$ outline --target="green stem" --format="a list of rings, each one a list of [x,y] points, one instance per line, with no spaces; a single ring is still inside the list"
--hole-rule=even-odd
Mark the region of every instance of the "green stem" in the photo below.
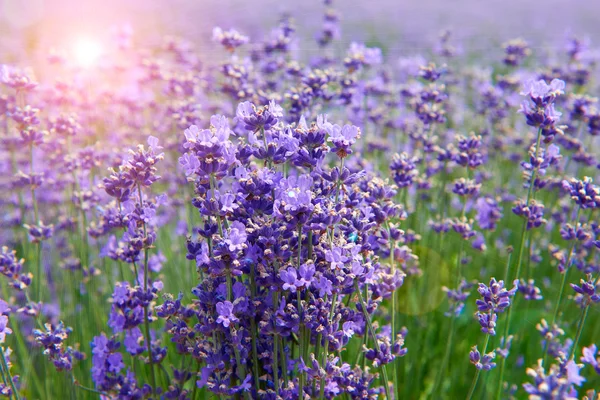
[[[257,391],[260,390],[259,373],[259,367],[257,354],[257,348],[258,334],[254,312],[250,319],[251,324],[252,342],[252,349],[253,371],[255,387]],[[250,268],[251,269],[250,278],[252,301],[253,303],[256,298],[256,291],[255,272],[255,268],[253,263]]]
[[[6,380],[8,380],[14,396],[16,400],[20,399],[16,386],[14,382],[7,363],[5,357],[5,350],[3,346],[0,346],[0,360],[2,364],[2,366],[5,371],[6,376]]]
[[[156,381],[153,356],[149,324],[149,317],[148,304],[144,308],[144,327],[150,367],[151,391],[151,398],[153,398],[156,393]],[[148,262],[149,256],[148,247],[144,244],[144,272],[143,276],[144,282],[143,281],[144,292],[147,293],[149,276],[148,269]],[[143,207],[143,197],[140,183],[138,184],[139,204],[141,210]],[[142,221],[143,227],[144,239],[147,239],[147,231],[145,222]]]
[[[299,357],[303,356],[304,335],[303,331],[304,329],[302,321],[303,321],[303,313],[302,309],[301,294],[300,290],[296,290],[296,295],[297,293],[298,312],[300,319],[300,324],[298,336],[299,340]],[[299,398],[302,399],[303,395],[305,379],[305,371],[299,371]]]
[[[472,382],[472,384],[467,397],[467,400],[471,400],[476,388],[481,371],[480,369],[477,369],[476,373]],[[490,335],[486,335],[486,339],[484,345],[484,347],[482,353],[482,357],[484,356],[490,339]]]
[[[274,378],[274,383],[276,397],[280,395],[279,382],[279,362],[278,358],[279,348],[279,336],[276,332],[274,335],[273,356],[273,362],[272,367]],[[282,370],[282,373],[286,374],[285,370]]]
[[[368,330],[371,336],[373,341],[376,348],[378,347],[378,340],[371,322],[370,317],[367,311],[367,306],[361,292],[357,281],[355,279],[355,290],[358,294],[359,302],[360,302],[363,314],[367,323]],[[389,383],[387,371],[385,364],[381,364],[381,369],[383,377],[383,384],[387,399],[392,399],[388,381]]]
[[[565,272],[564,272],[558,299],[553,316],[552,327],[556,322],[561,306],[565,288],[569,273],[571,269],[570,266],[572,257],[576,242],[576,240],[573,240],[565,265]],[[575,218],[574,223],[575,228],[577,228],[579,221],[581,207],[579,207]]]
[[[570,360],[576,353],[577,346],[579,342],[583,329],[586,318],[589,310],[590,304],[589,300],[583,311],[579,321],[576,337],[574,342],[569,356],[567,360]]]
[[[455,321],[457,317],[454,311],[451,318],[450,329],[450,335],[448,340],[446,344],[446,349],[439,372],[438,372],[435,383],[433,387],[433,394],[435,394],[437,389],[441,383],[442,378],[448,363],[452,348],[453,342],[452,338],[453,338],[456,325]],[[457,289],[460,284],[461,275],[461,264],[462,254],[464,247],[464,240],[461,239],[459,251],[457,255],[456,268],[456,279],[455,286]]]
[[[284,382],[284,386],[286,389],[289,385],[288,374],[288,364],[287,355],[284,348],[284,341],[283,339],[279,341],[280,348],[280,352],[282,357],[281,361],[283,365],[282,372]]]
[[[498,384],[496,395],[496,399],[499,400],[501,396],[502,392],[503,383],[506,360],[506,357],[503,357],[501,362],[500,369]],[[504,338],[505,344],[508,338],[509,330],[509,324],[512,307],[509,307],[505,321]],[[505,268],[504,281],[506,283],[508,276],[512,255],[512,252],[509,252]]]
[[[324,343],[321,360],[321,366],[325,370],[328,357],[328,352],[329,340],[326,336]],[[337,292],[333,294],[333,295],[329,317],[329,321],[332,320],[336,305],[338,296]],[[325,380],[321,378],[320,385],[320,393],[319,398],[322,400],[324,399],[324,394]]]
[[[198,387],[198,386],[194,380],[193,384],[193,388],[191,398],[191,400],[195,400],[196,398]],[[200,373],[201,367],[201,363],[199,362],[197,362],[197,367],[196,372],[194,376],[197,378],[199,373]]]
[[[453,339],[456,327],[456,317],[454,313],[450,321],[450,331],[446,345],[446,349],[442,363],[437,375],[435,383],[433,387],[432,394],[433,395],[437,394],[437,390],[441,383],[443,375],[445,372],[451,351],[452,347]]]

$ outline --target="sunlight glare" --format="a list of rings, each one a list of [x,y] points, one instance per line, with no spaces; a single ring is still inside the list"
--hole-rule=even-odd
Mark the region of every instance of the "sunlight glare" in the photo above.
[[[101,47],[98,42],[92,40],[88,38],[81,38],[74,44],[74,54],[77,64],[84,68],[88,68],[96,64],[100,56],[102,51]]]

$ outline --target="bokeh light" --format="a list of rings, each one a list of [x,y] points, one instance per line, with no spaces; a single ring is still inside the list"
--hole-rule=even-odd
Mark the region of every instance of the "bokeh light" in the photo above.
[[[81,37],[76,40],[73,46],[73,51],[74,59],[77,65],[84,68],[89,68],[95,65],[99,62],[100,57],[102,53],[102,47],[99,42],[87,37]]]

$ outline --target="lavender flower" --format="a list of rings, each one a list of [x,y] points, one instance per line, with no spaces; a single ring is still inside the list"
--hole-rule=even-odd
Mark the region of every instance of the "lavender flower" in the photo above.
[[[477,346],[473,346],[469,354],[469,358],[471,363],[475,365],[478,370],[484,370],[488,371],[496,367],[496,363],[492,361],[495,359],[496,355],[494,351],[490,352],[486,354],[482,355],[477,348]]]
[[[600,376],[600,353],[596,358],[597,350],[597,345],[593,344],[589,346],[582,349],[582,357],[579,359],[584,363],[590,365],[595,371]]]
[[[213,30],[212,35],[213,40],[218,42],[229,51],[232,52],[237,48],[249,41],[249,38],[232,29],[224,31],[219,27],[215,27]]]
[[[230,324],[240,321],[233,313],[233,305],[229,300],[224,302],[220,302],[216,304],[216,308],[218,315],[216,322],[222,324],[225,328],[229,328]]]

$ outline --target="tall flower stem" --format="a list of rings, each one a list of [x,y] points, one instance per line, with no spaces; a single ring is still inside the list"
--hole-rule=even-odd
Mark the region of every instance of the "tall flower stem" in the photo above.
[[[215,189],[216,185],[214,175],[211,174],[209,180],[210,187],[212,195],[213,200],[216,201],[215,193]],[[221,216],[217,214],[218,228],[220,236],[223,237],[223,230]]]
[[[392,345],[396,339],[396,297],[394,291],[391,294],[391,339]],[[391,230],[388,222],[387,226],[390,243],[390,254],[389,258],[390,266],[390,273],[393,274],[395,273],[395,264],[394,255],[396,244],[395,240],[392,239],[391,234]],[[397,369],[396,362],[396,358],[392,362],[393,387],[395,391],[399,390]]]
[[[371,320],[367,310],[367,306],[363,297],[360,291],[359,285],[357,280],[355,280],[355,291],[358,295],[359,300],[363,314],[367,324],[367,327],[376,348],[378,347],[378,340],[371,322]],[[383,377],[383,384],[387,399],[392,399],[391,392],[390,392],[388,376],[386,366],[385,364],[381,364],[381,369]]]
[[[41,245],[41,241],[39,241],[35,244],[36,246],[36,294],[38,301],[41,301],[42,281],[43,281],[42,274]],[[39,225],[40,223],[38,207],[36,195],[34,186],[32,184],[30,189],[31,193],[31,197],[34,215],[34,225]],[[34,169],[34,148],[33,143],[30,146],[30,177],[33,177]]]
[[[517,260],[517,269],[515,279],[518,279],[520,275],[522,266],[526,240],[528,219],[525,218],[521,229],[519,253]],[[533,189],[539,168],[536,166],[531,175],[529,182],[526,200],[526,206],[529,207],[531,199],[534,194]],[[512,311],[513,307],[509,307],[507,314],[504,333],[505,341],[508,336],[511,322]],[[542,128],[540,127],[537,133],[535,153],[535,160],[538,158],[540,149]],[[506,358],[503,358],[501,365],[501,370],[500,374],[499,387],[496,398],[499,399],[501,392],[502,383]],[[510,274],[510,269],[509,264],[506,265],[504,277],[505,277],[504,281],[507,282]],[[510,263],[510,256],[508,262]]]
[[[147,349],[149,357],[150,371],[150,375],[152,387],[151,388],[152,394],[151,398],[153,398],[156,393],[156,381],[153,356],[149,324],[149,316],[148,305],[144,305],[144,327],[146,339]],[[146,243],[144,246],[144,275],[143,279],[144,293],[146,294],[148,290],[148,281],[149,277],[148,270],[149,249]],[[143,207],[143,196],[140,183],[138,184],[139,204],[141,210]],[[144,237],[145,241],[147,238],[147,231],[145,222],[142,219]]]
[[[522,228],[521,233],[519,253],[517,261],[517,270],[515,278],[519,277],[521,271],[523,258],[525,248],[525,244],[527,229],[527,224],[529,220],[525,219]],[[539,168],[535,167],[532,173],[530,178],[526,201],[526,206],[529,207],[531,199],[534,194],[533,189]],[[542,128],[540,127],[537,134],[535,154],[535,159],[537,160],[539,153],[541,141],[541,136]],[[510,318],[508,318],[508,322],[510,325]],[[508,316],[510,317],[510,308]],[[508,270],[506,275],[508,276]]]
[[[279,336],[276,331],[273,336],[273,358],[272,367],[274,378],[275,393],[278,397],[280,393],[279,384]],[[278,308],[278,295],[276,291],[272,291],[272,302],[276,311]],[[286,370],[282,368],[282,373],[286,375]]]
[[[437,375],[435,383],[432,392],[432,396],[434,396],[441,383],[443,375],[446,369],[448,363],[452,348],[453,343],[453,339],[456,327],[456,321],[457,315],[453,311],[451,318],[450,327],[450,331],[446,345],[446,348],[443,360]],[[464,240],[461,240],[459,251],[457,255],[456,270],[456,282],[455,287],[459,287],[461,276],[461,264],[462,254],[464,246]]]
[[[496,395],[496,399],[499,400],[501,396],[502,392],[503,383],[506,360],[506,357],[503,357],[500,366],[500,370],[497,390]],[[509,318],[512,307],[509,307],[505,321],[504,338],[505,344],[508,338],[509,324]],[[512,255],[512,252],[513,251],[509,252],[505,268],[504,278],[504,282],[507,282],[508,276]]]
[[[325,369],[328,358],[329,339],[326,336],[322,353],[322,358],[321,365],[323,369]],[[338,294],[336,291],[333,295],[332,300],[329,316],[329,321],[331,321],[333,317],[335,311],[335,307],[337,302]],[[321,378],[320,386],[319,399],[323,400],[324,396],[325,380]]]
[[[588,301],[582,312],[578,325],[576,336],[571,349],[570,354],[567,360],[570,360],[576,354],[577,348],[583,329],[590,305],[590,302]]]
[[[476,388],[481,371],[481,369],[477,369],[476,373],[472,382],[467,398],[467,400],[471,400]],[[482,355],[485,355],[490,338],[490,335],[486,335],[486,339],[484,345]]]
[[[574,239],[570,247],[569,253],[565,265],[565,272],[564,272],[558,299],[556,303],[551,326],[555,324],[561,307],[565,288],[568,280],[568,276],[571,269],[570,266],[576,242]],[[579,220],[581,209],[579,205],[577,212],[574,223],[576,229],[579,222]]]
[[[5,378],[9,383],[12,390],[14,396],[16,400],[20,400],[20,399],[16,386],[14,382],[6,361],[5,354],[5,350],[3,346],[0,349],[1,354],[0,355],[0,360],[2,364],[2,369],[4,370],[3,374],[3,378],[4,378],[6,374],[6,378]]]
[[[257,347],[258,335],[254,311],[250,320],[251,325],[252,341],[252,351],[253,371],[255,387],[257,391],[260,389],[259,372],[259,367],[257,353]],[[255,268],[253,263],[250,268],[250,281],[251,287],[252,303],[256,299],[256,295]]]

